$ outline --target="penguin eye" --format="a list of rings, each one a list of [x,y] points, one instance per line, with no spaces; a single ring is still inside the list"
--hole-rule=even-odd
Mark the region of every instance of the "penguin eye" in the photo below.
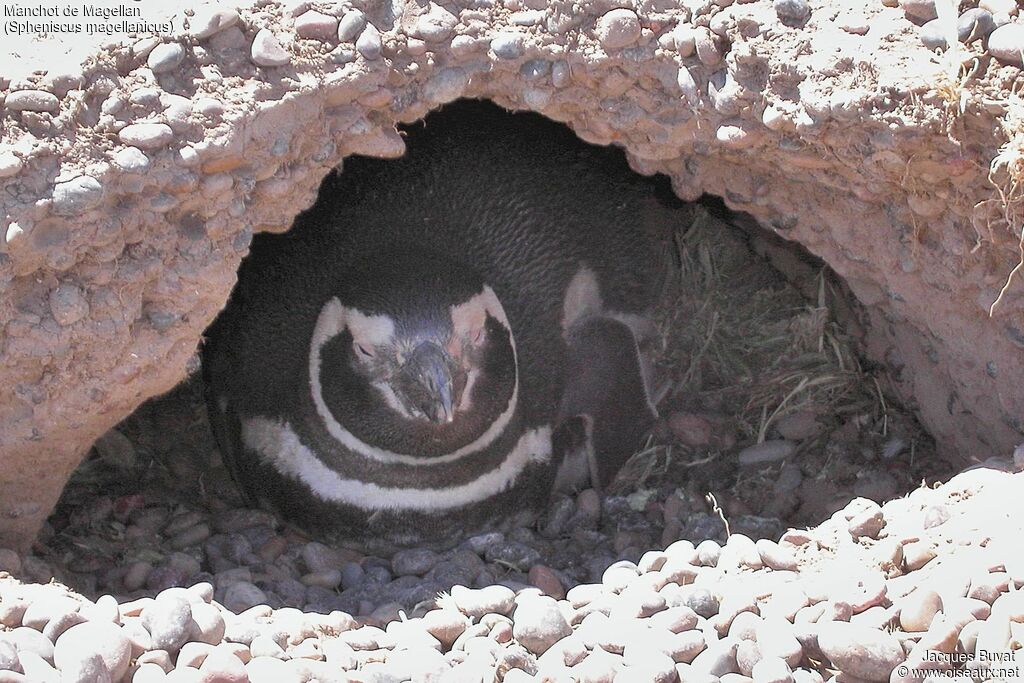
[[[374,358],[374,353],[362,345],[358,343],[354,345],[360,354],[367,358]]]

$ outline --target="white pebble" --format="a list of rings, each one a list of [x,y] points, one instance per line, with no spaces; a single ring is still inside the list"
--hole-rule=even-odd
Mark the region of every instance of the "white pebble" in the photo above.
[[[356,39],[362,31],[366,24],[366,19],[364,13],[359,10],[354,10],[346,12],[339,22],[337,35],[339,42],[350,42]]]
[[[546,596],[527,595],[520,598],[513,617],[513,634],[517,641],[534,654],[542,656],[554,643],[572,634],[572,630],[559,609],[556,600]]]
[[[1024,24],[1010,23],[996,28],[988,37],[988,49],[991,55],[1003,63],[1020,66],[1024,61],[1022,54],[1024,50]]]
[[[80,660],[84,661],[97,653],[102,659],[106,668],[115,681],[119,681],[127,671],[131,655],[131,645],[119,626],[109,622],[97,622],[83,622],[68,629],[56,641],[54,652],[54,662],[62,671]]]
[[[273,33],[267,29],[261,29],[254,38],[250,53],[252,61],[262,67],[277,67],[290,63],[291,55],[286,51]]]
[[[17,174],[23,167],[23,163],[21,159],[12,152],[7,151],[5,152],[0,152],[0,178],[10,177]]]
[[[52,210],[59,215],[74,215],[98,206],[102,200],[103,189],[99,181],[90,176],[79,176],[68,181],[56,183],[53,190],[52,199],[53,203]]]
[[[174,69],[181,63],[185,55],[185,49],[180,43],[174,42],[169,43],[163,43],[153,48],[147,58],[147,65],[154,74],[163,73]]]
[[[129,173],[140,173],[146,171],[150,165],[150,160],[141,150],[133,146],[128,146],[115,153],[113,159],[113,163],[122,170]]]
[[[60,103],[58,98],[51,93],[40,90],[19,90],[6,95],[5,104],[6,108],[15,111],[43,112],[54,113],[58,111]]]
[[[357,39],[355,46],[357,51],[366,59],[372,61],[377,59],[381,56],[382,48],[382,41],[380,31],[372,24],[367,24]]]
[[[338,19],[334,17],[311,9],[297,17],[294,24],[297,35],[302,38],[325,41],[335,36],[337,32]]]
[[[165,123],[140,123],[128,125],[119,132],[118,136],[121,142],[146,150],[154,150],[167,146],[174,138],[173,130]]]
[[[595,33],[602,46],[606,49],[620,49],[633,44],[639,39],[641,32],[640,22],[636,13],[630,9],[618,8],[605,13],[597,22]]]
[[[458,22],[458,18],[446,9],[434,3],[429,3],[429,10],[418,18],[412,31],[412,35],[427,42],[440,42],[448,39],[454,31]]]
[[[842,672],[851,676],[871,681],[888,681],[892,670],[903,661],[905,655],[899,640],[891,634],[874,628],[840,621],[826,622],[819,626],[818,643],[820,648]]]
[[[236,24],[240,18],[238,12],[233,9],[225,9],[215,5],[199,7],[190,21],[190,31],[193,36],[201,40],[212,36]]]

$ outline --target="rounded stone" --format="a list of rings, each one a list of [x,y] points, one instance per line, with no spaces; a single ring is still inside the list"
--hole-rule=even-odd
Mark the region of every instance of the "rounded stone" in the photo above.
[[[814,437],[821,433],[823,426],[818,420],[815,412],[808,410],[798,410],[779,419],[775,424],[775,429],[785,440],[800,441]]]
[[[76,662],[87,660],[97,653],[101,657],[113,680],[120,681],[127,671],[131,655],[131,644],[118,625],[107,622],[94,621],[79,624],[68,629],[57,639],[54,649],[54,662],[62,671],[73,666]]]
[[[338,18],[313,10],[308,10],[296,18],[294,24],[296,34],[301,38],[324,41],[337,36]]]
[[[503,32],[495,36],[490,42],[489,46],[492,53],[500,59],[511,60],[517,59],[523,55],[525,51],[525,42],[522,34],[515,32]]]
[[[694,671],[701,674],[720,677],[727,674],[738,672],[736,657],[738,642],[732,638],[728,638],[708,644],[707,648],[694,659],[691,665]]]
[[[366,59],[372,61],[380,58],[383,46],[380,31],[372,24],[366,24],[355,43],[356,50]]]
[[[451,37],[458,23],[458,18],[448,10],[434,3],[430,3],[428,11],[418,18],[412,32],[413,36],[428,42],[441,42]]]
[[[249,679],[249,683],[277,683],[288,680],[291,670],[287,664],[282,660],[270,657],[254,657],[244,666]]]
[[[900,615],[900,625],[907,632],[922,632],[928,630],[936,614],[943,610],[943,602],[936,590],[920,587],[907,597],[901,606]]]
[[[714,67],[721,63],[722,59],[722,54],[711,32],[706,28],[699,28],[695,34],[695,50],[701,63],[709,67]]]
[[[143,624],[151,635],[153,648],[176,652],[188,639],[193,621],[191,605],[189,601],[183,597],[172,594],[163,594],[144,608],[141,615]]]
[[[150,166],[150,159],[139,149],[133,146],[129,146],[117,151],[113,157],[113,163],[120,169],[128,173],[141,173],[147,170]]]
[[[546,596],[528,596],[521,599],[515,610],[513,621],[513,635],[519,643],[536,655],[540,655],[547,651],[554,643],[572,634],[572,630],[559,608],[555,600]]]
[[[339,22],[337,35],[339,42],[350,42],[355,40],[360,34],[366,25],[366,21],[365,14],[359,10],[351,10],[343,15]]]
[[[4,638],[15,646],[16,650],[21,654],[24,664],[24,653],[31,653],[48,662],[52,662],[54,658],[54,644],[40,632],[27,626],[22,626],[4,634]]]
[[[696,588],[687,594],[683,599],[683,604],[691,609],[700,616],[709,619],[719,613],[720,605],[718,598],[711,591],[706,588]]]
[[[863,510],[850,519],[848,526],[849,532],[854,539],[867,538],[873,539],[877,538],[885,524],[884,514],[881,508],[875,503],[873,507]]]
[[[894,668],[904,660],[905,653],[898,639],[891,634],[871,627],[845,622],[828,622],[819,626],[818,646],[835,666],[847,675],[868,681],[888,681]]]
[[[167,672],[159,665],[155,663],[147,662],[138,664],[131,679],[131,683],[161,683],[167,679]]]
[[[937,10],[935,4],[935,0],[901,0],[900,4],[905,13],[908,17],[922,21],[928,21],[937,18]]]
[[[126,145],[131,145],[144,150],[154,150],[167,146],[174,138],[173,130],[165,123],[139,123],[128,125],[118,133],[119,140]]]
[[[510,540],[505,540],[488,547],[484,554],[487,562],[497,562],[514,567],[522,571],[526,571],[541,559],[539,552],[528,544]]]
[[[22,169],[24,165],[20,157],[9,151],[0,152],[0,178],[7,178],[15,175]]]
[[[103,187],[98,180],[90,176],[79,176],[71,180],[57,183],[54,187],[52,195],[52,211],[58,215],[69,216],[77,214],[98,206],[102,202],[103,194]]]
[[[769,440],[747,447],[740,451],[737,457],[740,466],[748,466],[772,463],[791,457],[796,452],[796,444],[789,440]]]
[[[762,655],[766,657],[777,657],[782,659],[791,667],[798,666],[804,655],[802,646],[795,636],[792,624],[780,617],[771,617],[763,620],[756,628],[756,639]]]
[[[515,594],[511,589],[500,585],[493,585],[478,589],[471,589],[457,585],[452,588],[451,597],[457,609],[468,616],[478,618],[489,613],[508,615],[514,606]]]
[[[204,602],[192,603],[191,610],[192,617],[198,631],[190,636],[195,640],[213,645],[217,644],[223,639],[226,629],[226,622],[220,610],[216,606]]]
[[[0,638],[0,671],[20,671],[21,667],[17,650],[13,643],[8,640]]]
[[[807,0],[774,0],[773,6],[779,18],[785,23],[798,23],[802,22],[808,18],[811,11]]]
[[[257,65],[265,67],[278,67],[288,64],[292,57],[283,47],[275,35],[269,29],[261,29],[254,37],[250,52],[251,59]]]
[[[265,603],[267,599],[266,595],[258,586],[246,581],[239,581],[230,585],[225,592],[224,599],[224,605],[230,610],[237,613],[243,612],[248,609]]]
[[[120,679],[115,679],[106,664],[103,657],[97,653],[82,654],[83,656],[67,662],[64,666],[60,666],[60,683],[113,683]]]
[[[392,571],[395,576],[423,576],[433,568],[442,559],[438,553],[428,549],[406,549],[398,551],[392,558]]]
[[[236,24],[240,18],[238,12],[233,9],[225,9],[215,5],[210,5],[197,8],[189,24],[190,33],[196,38],[202,40],[210,37]]]
[[[338,587],[342,579],[341,571],[337,569],[327,569],[305,574],[300,579],[301,583],[307,586],[314,586],[327,589],[333,589]]]
[[[185,54],[185,49],[180,43],[174,42],[163,43],[154,47],[147,57],[147,65],[154,74],[164,73],[175,69],[183,61]]]
[[[206,657],[199,668],[199,683],[248,683],[249,679],[243,662],[235,655],[217,648]]]
[[[1010,23],[997,28],[989,35],[988,44],[988,49],[991,55],[1001,62],[1014,65],[1021,66],[1024,62],[1022,55],[1024,51],[1024,24],[1016,23]]]
[[[957,25],[958,40],[964,43],[969,43],[987,37],[996,27],[995,21],[991,13],[981,8],[970,8],[960,15]]]
[[[536,587],[543,593],[557,600],[565,598],[565,589],[557,574],[551,569],[542,564],[538,564],[531,567],[528,574],[528,579],[531,584]]]
[[[633,44],[638,40],[641,34],[641,26],[638,16],[634,11],[623,8],[617,8],[606,13],[598,19],[595,31],[596,36],[604,49],[620,49]]]
[[[437,639],[448,650],[456,639],[466,631],[468,621],[465,615],[458,611],[450,609],[438,609],[429,611],[423,618],[423,625],[426,631]]]
[[[50,311],[56,321],[62,326],[68,326],[72,325],[88,316],[90,307],[81,288],[73,284],[67,283],[62,283],[51,292],[49,298]]]
[[[40,90],[20,90],[7,94],[3,105],[12,111],[25,112],[39,112],[54,113],[59,110],[60,102],[58,98],[51,93]]]
[[[768,656],[763,658],[754,665],[752,671],[752,678],[755,683],[792,683],[793,679],[792,671],[789,665],[782,658]]]

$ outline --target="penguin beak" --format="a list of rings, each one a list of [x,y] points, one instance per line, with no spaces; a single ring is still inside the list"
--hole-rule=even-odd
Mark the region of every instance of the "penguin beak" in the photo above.
[[[451,423],[454,419],[455,405],[452,371],[453,361],[448,352],[433,342],[421,342],[409,356],[403,368],[403,372],[408,372],[420,386],[422,399],[418,407],[430,421],[439,424]]]
[[[444,379],[439,378],[441,382],[438,389],[435,414],[430,418],[437,423],[451,423],[454,418],[454,408],[452,394],[452,383],[450,375],[447,371]]]

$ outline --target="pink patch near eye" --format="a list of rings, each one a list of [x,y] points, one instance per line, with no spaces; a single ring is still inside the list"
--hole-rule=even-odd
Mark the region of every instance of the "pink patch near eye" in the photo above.
[[[357,350],[363,355],[368,358],[373,358],[374,354],[363,346],[359,344],[355,344]]]

